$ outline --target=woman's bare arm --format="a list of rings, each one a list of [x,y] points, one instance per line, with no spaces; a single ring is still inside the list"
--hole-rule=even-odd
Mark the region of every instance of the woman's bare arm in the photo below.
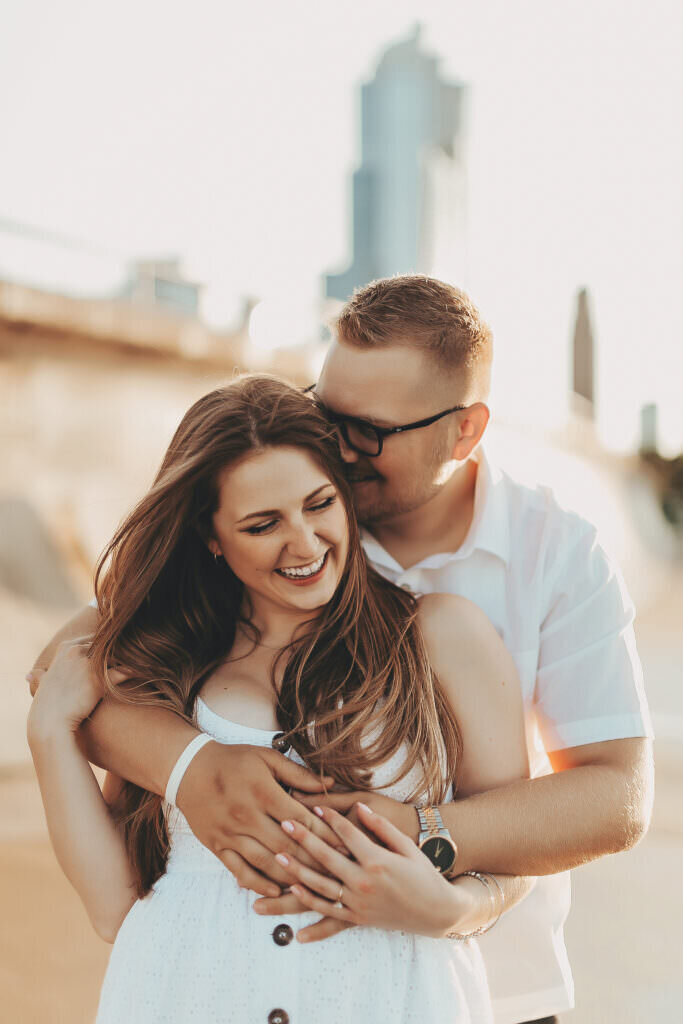
[[[282,787],[297,787],[317,795],[334,781],[330,778],[321,779],[274,749],[241,745],[211,743],[195,757],[183,777],[176,800],[198,839],[222,860],[240,884],[264,895],[275,895],[288,878],[273,856],[281,846],[281,831],[277,822],[289,816],[336,843],[336,835],[304,806],[291,798]],[[131,705],[105,698],[74,733],[83,756],[89,761],[162,797],[172,770],[183,749],[200,732],[174,712],[158,708]],[[36,677],[31,691],[38,694],[45,666],[64,643],[67,633],[82,637],[84,628],[96,628],[96,610],[89,608],[70,621],[47,646],[34,666]],[[71,665],[71,683],[95,684],[88,659],[84,655]]]
[[[134,878],[122,835],[115,825],[91,767],[79,748],[76,738],[77,725],[99,699],[98,689],[72,671],[74,661],[78,656],[78,649],[62,646],[50,670],[45,674],[29,715],[27,735],[40,787],[50,838],[60,865],[79,895],[97,933],[106,941],[113,942],[120,924],[136,898]],[[110,784],[109,789],[112,797],[115,791]]]
[[[493,626],[483,612],[469,600],[452,595],[429,595],[420,601],[420,621],[431,664],[451,705],[463,737],[463,748],[459,765],[456,797],[465,797],[529,778],[529,770],[520,680],[513,660]],[[472,898],[470,916],[458,925],[464,930],[471,930],[484,923],[481,916],[490,912],[485,886],[476,879],[461,875],[453,884],[467,886]],[[534,878],[497,874],[496,878],[503,892],[505,910],[509,909],[526,896],[536,882]],[[448,828],[450,804],[439,809]],[[457,833],[453,828],[452,833],[457,844]]]
[[[135,707],[109,700],[101,702],[91,716],[78,729],[78,741],[81,750],[90,762],[159,795],[163,795],[166,783],[175,762],[189,742],[198,734],[197,730],[172,712],[154,708]],[[42,675],[52,664],[61,643],[90,636],[95,632],[98,622],[98,610],[87,605],[73,616],[51,639],[38,656],[29,674],[32,695],[36,694]]]

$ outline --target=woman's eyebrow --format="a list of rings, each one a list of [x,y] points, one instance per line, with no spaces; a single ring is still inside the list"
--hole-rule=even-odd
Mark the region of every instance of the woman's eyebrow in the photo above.
[[[238,524],[250,519],[271,516],[278,514],[280,510],[276,509],[270,509],[257,512],[251,513],[236,522]],[[331,482],[327,482],[313,491],[304,498],[304,502],[307,502],[312,499],[327,487],[333,486]]]

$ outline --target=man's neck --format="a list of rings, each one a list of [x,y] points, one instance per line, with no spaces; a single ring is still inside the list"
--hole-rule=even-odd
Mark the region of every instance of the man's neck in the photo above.
[[[474,511],[474,500],[478,463],[470,458],[429,501],[418,507],[393,518],[369,525],[368,530],[398,563],[407,569],[433,554],[457,551],[464,541],[471,525]]]

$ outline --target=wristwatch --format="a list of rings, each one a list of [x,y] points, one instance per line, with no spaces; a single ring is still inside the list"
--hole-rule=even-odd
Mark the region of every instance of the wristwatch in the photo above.
[[[439,872],[447,876],[451,874],[457,859],[457,847],[443,821],[439,811],[436,807],[416,808],[419,820],[420,828],[418,839],[418,846]]]

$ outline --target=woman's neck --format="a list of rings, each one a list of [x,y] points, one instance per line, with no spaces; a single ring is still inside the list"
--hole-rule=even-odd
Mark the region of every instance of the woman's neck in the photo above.
[[[260,647],[273,651],[280,651],[291,643],[317,616],[317,612],[304,612],[277,608],[270,606],[265,608],[251,598],[251,614],[244,617],[258,630],[259,640],[255,643]],[[240,629],[240,633],[253,644],[253,640],[248,629]],[[248,612],[248,607],[243,610]]]

